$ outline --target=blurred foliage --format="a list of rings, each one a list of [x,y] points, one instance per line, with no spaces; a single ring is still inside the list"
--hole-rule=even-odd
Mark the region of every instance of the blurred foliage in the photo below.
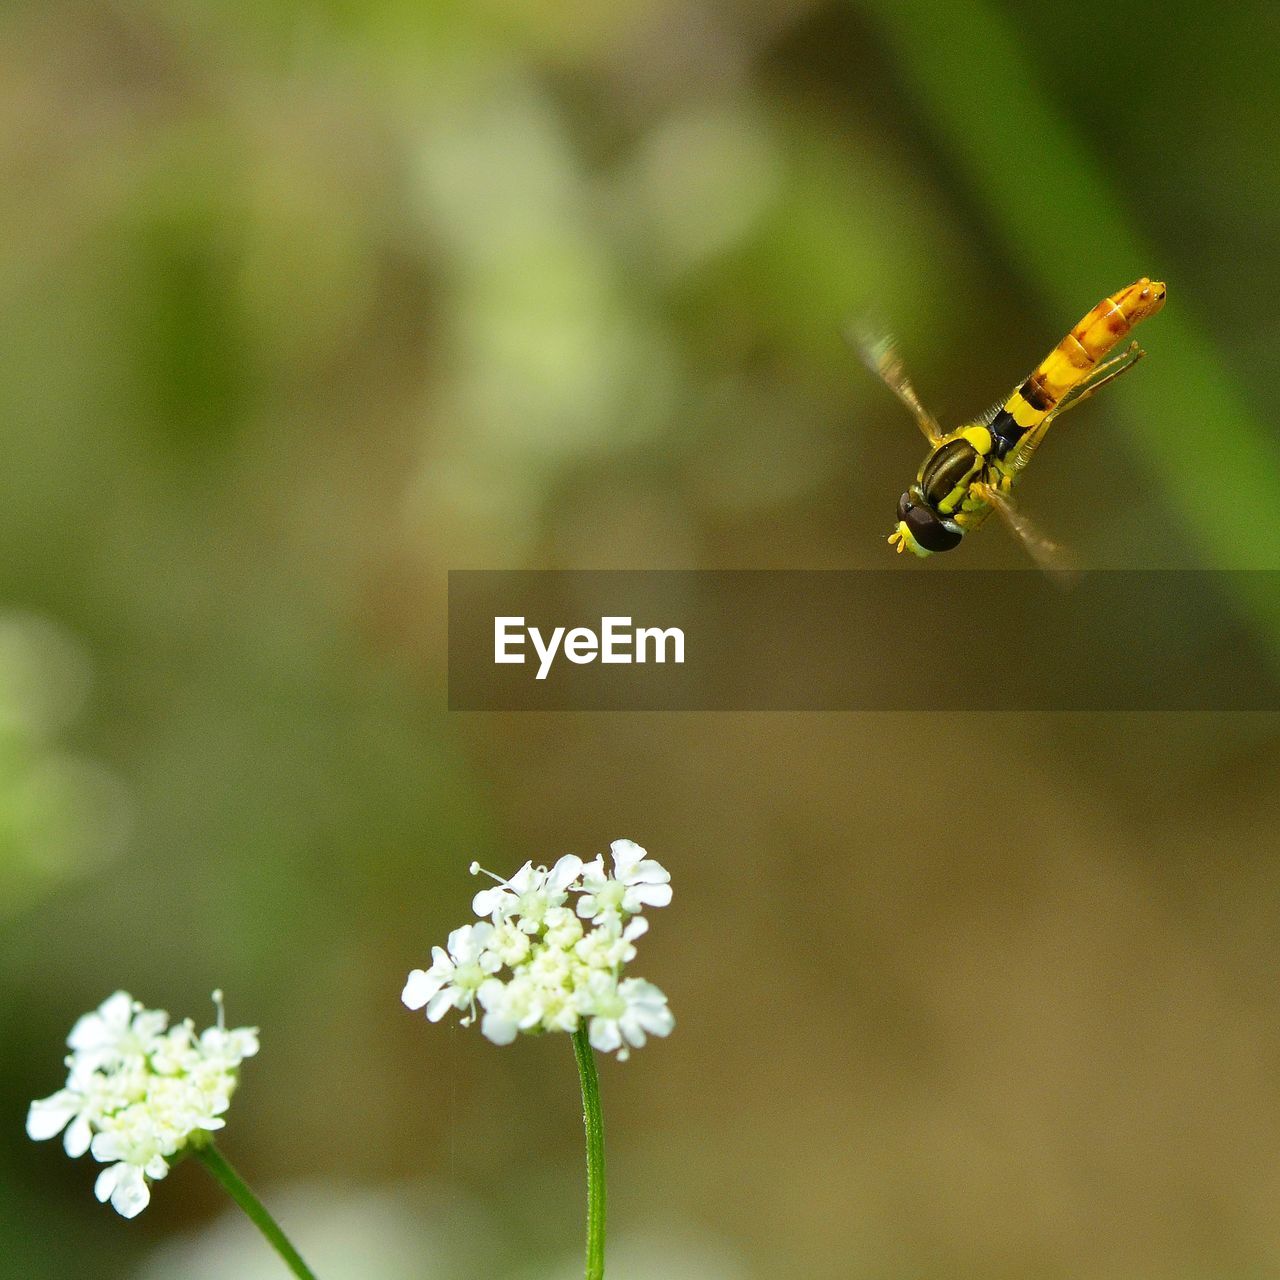
[[[403,976],[466,910],[469,860],[496,867],[635,837],[675,869],[677,902],[645,962],[681,1020],[673,1039],[604,1078],[616,1225],[631,1269],[732,1276],[1236,1279],[1280,1273],[1276,789],[1280,750],[1273,717],[449,717],[444,709],[446,570],[463,567],[884,567],[893,501],[919,462],[919,437],[840,339],[849,317],[873,312],[897,332],[924,399],[951,423],[1002,395],[1093,301],[1144,272],[1167,279],[1171,302],[1143,336],[1151,359],[1065,426],[1026,481],[1028,509],[1092,565],[1275,567],[1276,439],[1267,401],[1280,333],[1274,7],[943,2],[414,0],[11,0],[0,15],[0,585],[0,1070],[0,1272],[20,1277],[172,1275],[221,1205],[198,1168],[178,1168],[132,1225],[93,1204],[88,1170],[20,1136],[27,1099],[50,1092],[70,1022],[120,985],[181,1015],[225,986],[233,1021],[264,1028],[227,1136],[227,1152],[255,1185],[333,1178],[333,1219],[383,1244],[386,1280],[402,1265],[400,1226],[462,1215],[490,1252],[445,1254],[514,1280],[557,1273],[580,1236],[579,1116],[568,1046],[550,1040],[502,1051],[411,1019],[396,1001]],[[966,565],[1022,567],[1021,552],[994,529],[964,547]]]
[[[126,834],[126,803],[119,783],[93,762],[70,755],[56,746],[56,735],[81,708],[87,681],[85,657],[71,639],[40,619],[12,615],[0,618],[0,824],[0,908],[7,914],[31,909],[33,902],[68,878],[85,873],[117,852]]]

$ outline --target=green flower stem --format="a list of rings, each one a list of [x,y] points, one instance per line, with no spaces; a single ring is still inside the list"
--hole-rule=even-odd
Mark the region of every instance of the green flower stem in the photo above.
[[[248,1186],[211,1142],[194,1151],[208,1170],[255,1225],[296,1277],[300,1280],[317,1280],[305,1263],[279,1226]]]
[[[580,1025],[572,1036],[574,1051],[581,1083],[586,1144],[587,1178],[587,1230],[585,1280],[602,1280],[604,1273],[606,1194],[603,1123],[598,1079],[593,1050],[588,1040],[585,1026]]]

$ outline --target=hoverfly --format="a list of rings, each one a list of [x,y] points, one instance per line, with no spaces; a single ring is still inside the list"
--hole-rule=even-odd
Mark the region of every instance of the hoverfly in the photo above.
[[[1129,370],[1145,353],[1135,340],[1118,356],[1109,355],[1139,322],[1161,309],[1166,299],[1165,283],[1142,278],[1096,305],[1047,356],[1008,399],[972,423],[945,433],[920,401],[891,342],[858,337],[858,346],[865,361],[913,415],[931,447],[913,485],[899,498],[897,527],[887,540],[900,552],[908,550],[921,557],[958,547],[965,534],[981,526],[993,509],[1043,568],[1061,567],[1061,549],[1042,535],[1014,503],[1009,491],[1058,415],[1083,402],[1105,384]]]

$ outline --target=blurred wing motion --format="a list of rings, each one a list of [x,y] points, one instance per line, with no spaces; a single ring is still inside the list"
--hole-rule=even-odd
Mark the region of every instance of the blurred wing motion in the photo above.
[[[911,413],[931,446],[937,446],[944,434],[938,423],[923,405],[907,375],[894,343],[890,337],[877,334],[867,327],[856,326],[846,331],[846,337],[868,369],[879,378]]]
[[[979,483],[973,486],[974,495],[984,501],[994,510],[1005,526],[1023,546],[1039,568],[1068,585],[1079,576],[1078,566],[1064,548],[1047,537],[1030,518],[1021,512],[1010,497],[988,485]]]

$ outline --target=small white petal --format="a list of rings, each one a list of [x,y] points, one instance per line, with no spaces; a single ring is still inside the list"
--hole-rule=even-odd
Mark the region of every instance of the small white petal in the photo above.
[[[118,1134],[112,1133],[99,1133],[94,1135],[91,1146],[91,1152],[94,1158],[103,1163],[113,1163],[121,1158],[121,1140]]]
[[[675,1027],[674,1015],[664,1005],[660,1010],[646,1011],[639,1015],[641,1023],[649,1033],[661,1037],[667,1037]]]
[[[667,999],[664,993],[654,984],[644,979],[638,978],[628,978],[619,984],[619,990],[629,1004],[648,1003],[665,1004]]]
[[[78,1103],[76,1096],[64,1090],[44,1099],[33,1101],[29,1106],[26,1127],[28,1137],[36,1141],[42,1141],[53,1137],[61,1131],[77,1113]]]
[[[448,952],[456,964],[474,964],[494,934],[494,926],[486,921],[472,925],[465,925],[451,932],[448,939]]]
[[[426,1007],[426,1015],[429,1021],[434,1022],[440,1021],[448,1010],[455,1005],[455,992],[451,989],[446,988],[435,993],[428,1001]]]
[[[531,861],[527,861],[510,879],[507,884],[512,892],[519,895],[538,887],[543,874],[533,867]]]
[[[486,1038],[496,1045],[506,1045],[512,1043],[516,1037],[518,1028],[515,1024],[505,1017],[495,1012],[487,1012],[482,1019],[481,1029]]]
[[[588,1033],[588,1037],[592,1047],[601,1052],[611,1052],[619,1047],[622,1042],[617,1020],[595,1017],[590,1020]]]
[[[547,888],[557,893],[563,893],[580,875],[584,866],[581,858],[575,855],[564,855],[559,859],[551,870],[547,878]]]
[[[501,887],[485,889],[477,892],[474,896],[472,902],[472,908],[475,915],[482,918],[491,916],[499,908],[504,897],[507,896]]]
[[[89,1149],[92,1139],[92,1131],[89,1119],[83,1115],[79,1115],[69,1125],[64,1136],[64,1149],[69,1157],[78,1158]]]
[[[646,1039],[645,1032],[633,1015],[627,1014],[619,1021],[625,1040],[631,1045],[637,1048],[645,1047]]]
[[[114,1164],[101,1171],[95,1181],[94,1188],[94,1193],[99,1202],[106,1202],[113,1192],[120,1175],[120,1170],[125,1167],[120,1164]]]
[[[667,883],[671,880],[670,873],[659,863],[655,860],[647,859],[637,864],[626,878],[630,883],[648,883],[652,884]]]
[[[150,1191],[142,1171],[132,1166],[120,1165],[126,1172],[118,1179],[111,1196],[111,1204],[122,1217],[129,1219],[136,1217],[150,1202]]]
[[[674,1027],[674,1017],[666,1007],[652,1008],[642,1006],[630,1010],[630,1016],[636,1028],[660,1037],[668,1036]]]
[[[628,897],[632,896],[641,903],[648,906],[660,907],[668,905],[672,901],[673,893],[670,884],[638,884],[628,890]]]
[[[422,1008],[440,988],[442,982],[420,969],[414,969],[408,976],[400,998],[407,1008],[415,1010]]]
[[[623,839],[613,841],[610,847],[615,867],[620,877],[624,876],[626,872],[647,857],[647,850],[630,840]]]
[[[480,985],[477,994],[480,1004],[487,1010],[495,1007],[501,999],[506,988],[506,984],[497,978],[489,978]]]
[[[111,1044],[129,1025],[133,1011],[133,1000],[126,992],[117,991],[100,1005],[97,1011],[81,1016],[74,1025],[67,1041],[69,1047],[79,1052],[97,1049]]]

